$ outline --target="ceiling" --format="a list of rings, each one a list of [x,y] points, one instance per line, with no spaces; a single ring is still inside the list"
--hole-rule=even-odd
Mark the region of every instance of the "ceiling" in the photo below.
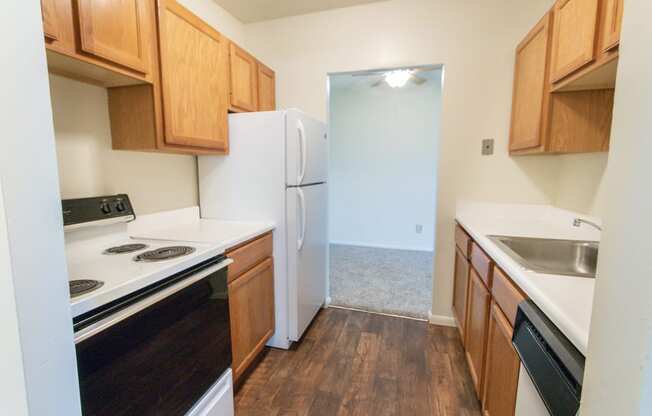
[[[358,73],[358,75],[354,75],[353,73],[346,73],[342,74],[332,74],[329,76],[331,89],[346,90],[362,90],[369,89],[377,81],[383,78],[382,73],[376,74],[368,74]],[[424,78],[430,82],[421,85],[427,86],[432,85],[431,82],[441,82],[442,72],[441,68],[433,67],[434,68],[417,73],[419,77]],[[409,89],[413,88],[417,88],[420,86],[409,82],[403,88]],[[387,84],[383,82],[378,87],[383,89],[390,88]]]
[[[219,5],[239,20],[245,23],[250,23],[303,14],[376,2],[385,0],[213,0]]]

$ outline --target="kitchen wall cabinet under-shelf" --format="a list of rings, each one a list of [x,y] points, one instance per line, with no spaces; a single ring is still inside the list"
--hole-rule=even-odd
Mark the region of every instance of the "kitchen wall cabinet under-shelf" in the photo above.
[[[555,17],[552,50],[553,71],[552,92],[598,89],[614,89],[616,80],[621,26],[623,11],[623,0],[559,0],[553,10]]]
[[[96,0],[41,0],[44,34],[49,68],[50,72],[85,82],[107,87],[151,83],[154,79],[155,66],[152,56],[156,54],[155,13],[155,2],[150,0],[127,0],[119,2],[104,2]]]

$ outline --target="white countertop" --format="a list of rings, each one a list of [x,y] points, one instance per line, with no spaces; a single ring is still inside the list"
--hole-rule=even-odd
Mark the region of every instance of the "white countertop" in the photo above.
[[[230,221],[211,219],[203,219],[199,217],[199,212],[197,207],[190,208],[148,215],[139,218],[134,224],[130,224],[129,233],[132,238],[137,238],[153,240],[170,240],[200,243],[206,243],[219,246],[223,251],[275,229],[275,224],[268,222],[252,222]]]
[[[594,290],[595,279],[537,273],[526,270],[487,237],[491,235],[500,235],[596,241],[600,241],[600,232],[589,226],[572,227],[572,219],[578,217],[587,218],[599,223],[598,219],[545,205],[517,205],[478,203],[462,203],[457,206],[456,219],[469,234],[530,298],[555,324],[585,356],[587,351]]]

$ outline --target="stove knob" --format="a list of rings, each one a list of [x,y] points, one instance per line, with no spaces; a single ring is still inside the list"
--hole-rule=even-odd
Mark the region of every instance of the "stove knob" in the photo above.
[[[101,211],[105,214],[110,214],[112,210],[109,204],[105,202],[106,203],[102,203],[100,207]]]
[[[126,210],[126,207],[124,203],[122,202],[118,202],[115,207],[118,212],[122,212]]]

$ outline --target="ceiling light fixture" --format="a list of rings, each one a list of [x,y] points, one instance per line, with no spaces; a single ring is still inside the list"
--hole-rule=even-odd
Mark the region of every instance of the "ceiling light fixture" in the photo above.
[[[412,72],[409,70],[394,70],[385,73],[385,80],[388,85],[393,88],[398,88],[403,87],[412,76]]]

